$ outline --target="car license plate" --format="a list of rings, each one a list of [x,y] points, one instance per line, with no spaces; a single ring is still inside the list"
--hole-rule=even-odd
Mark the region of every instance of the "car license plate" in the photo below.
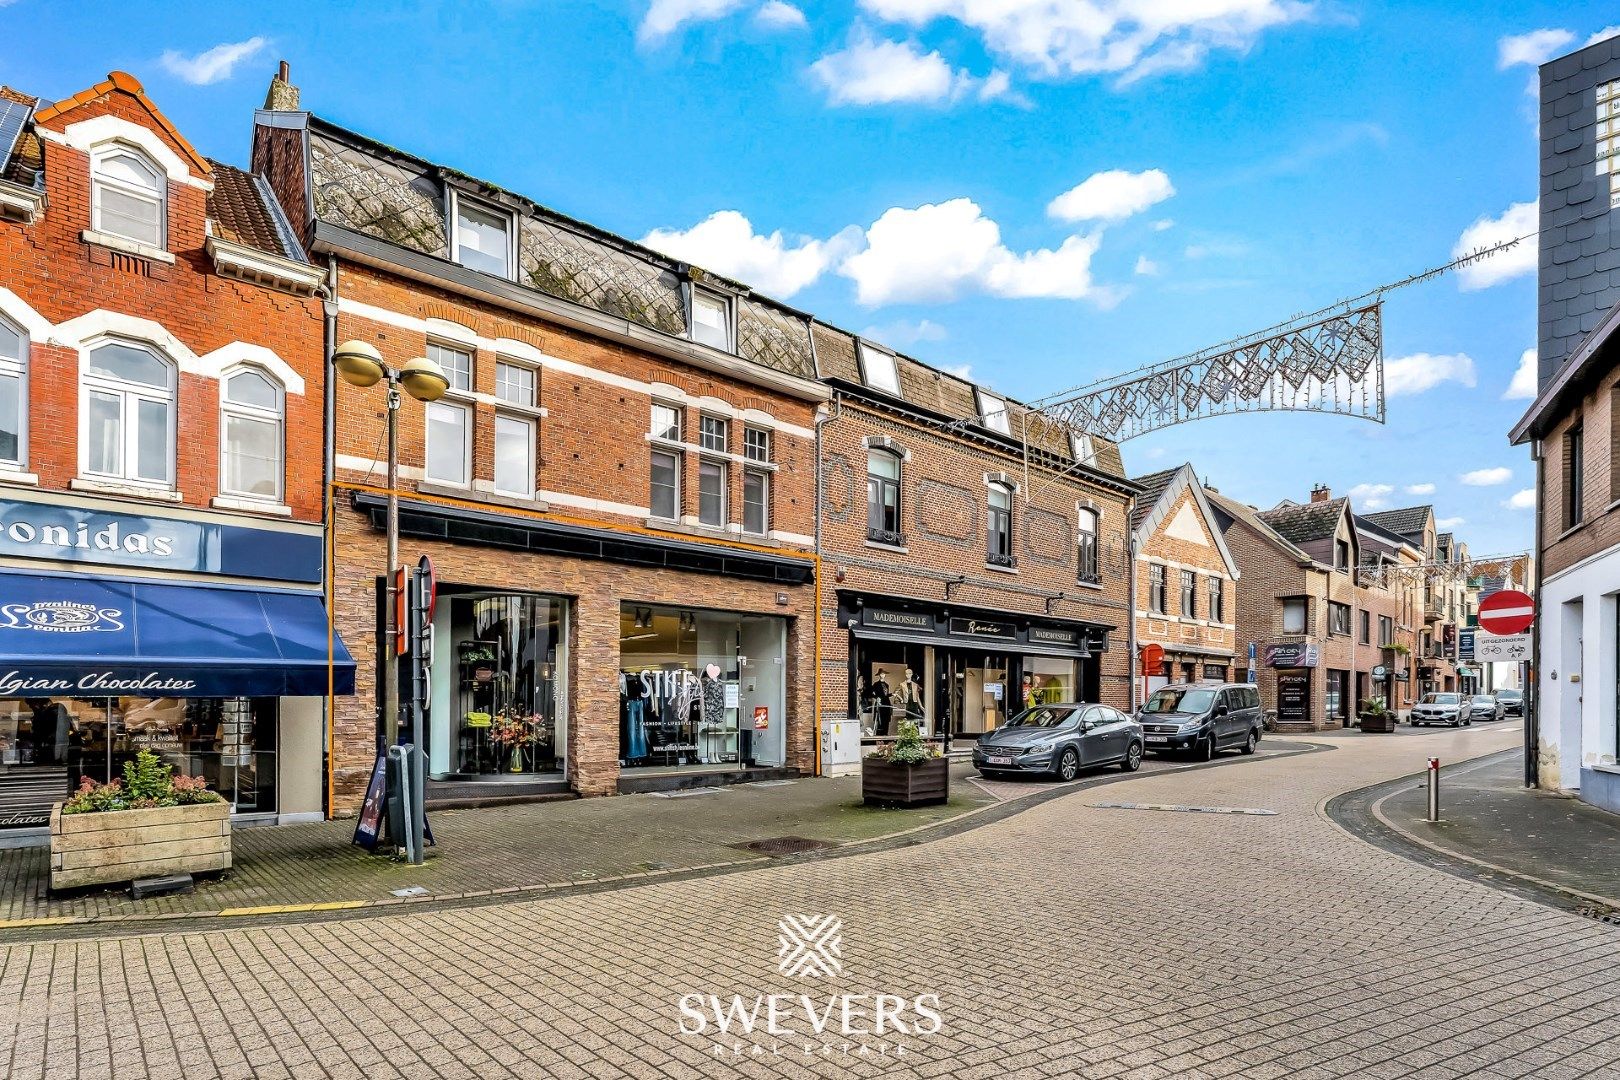
[[[986,760],[988,764],[995,765],[1009,765],[1013,763],[1013,758],[1005,756],[987,756]]]
[[[1160,744],[1168,742],[1168,737],[1164,736],[1145,736],[1145,742],[1152,744]]]

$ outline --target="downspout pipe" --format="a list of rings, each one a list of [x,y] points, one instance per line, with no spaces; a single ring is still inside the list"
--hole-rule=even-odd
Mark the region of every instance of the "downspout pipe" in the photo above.
[[[329,820],[335,813],[334,769],[335,765],[335,589],[335,520],[333,496],[335,475],[335,406],[336,382],[331,360],[336,348],[338,270],[336,256],[329,256],[322,308],[324,325],[322,362],[323,384],[323,467],[322,506],[327,555],[323,562],[323,588],[328,615],[329,633],[328,649],[329,653],[328,690],[325,713],[326,732],[323,775],[326,815]]]
[[[1536,506],[1534,518],[1535,540],[1531,546],[1535,561],[1533,596],[1537,622],[1532,638],[1531,660],[1522,682],[1521,691],[1525,705],[1524,728],[1524,784],[1528,789],[1539,786],[1540,705],[1541,665],[1540,648],[1548,615],[1543,605],[1543,588],[1544,568],[1543,549],[1545,501],[1544,473],[1545,469],[1542,439],[1538,438],[1532,442],[1532,451],[1536,466]]]
[[[1134,716],[1139,706],[1138,693],[1139,663],[1137,655],[1137,537],[1133,526],[1136,497],[1132,495],[1127,498],[1125,515],[1127,566],[1128,601],[1127,638],[1127,657],[1129,700],[1129,712]]]

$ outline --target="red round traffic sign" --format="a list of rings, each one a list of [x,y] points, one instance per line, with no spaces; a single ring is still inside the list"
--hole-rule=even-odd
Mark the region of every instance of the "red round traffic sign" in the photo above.
[[[1528,594],[1514,590],[1500,590],[1481,600],[1478,617],[1479,626],[1489,633],[1499,635],[1514,635],[1522,633],[1530,627],[1535,618],[1534,601]]]

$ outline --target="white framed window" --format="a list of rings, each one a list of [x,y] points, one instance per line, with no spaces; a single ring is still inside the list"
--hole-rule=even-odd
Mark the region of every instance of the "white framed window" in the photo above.
[[[464,405],[435,400],[424,405],[425,429],[424,477],[430,481],[465,487],[469,485],[471,466],[471,410]]]
[[[458,194],[453,199],[455,211],[453,260],[467,268],[507,279],[512,279],[513,251],[513,219],[510,213],[463,197]]]
[[[1093,439],[1088,433],[1071,433],[1071,450],[1073,458],[1077,463],[1090,466],[1094,464],[1096,455]]]
[[[771,461],[771,448],[770,433],[767,429],[751,427],[746,427],[744,431],[744,455],[749,461],[766,462]]]
[[[654,401],[652,407],[650,432],[653,438],[680,443],[683,439],[683,411],[678,407]]]
[[[869,387],[897,397],[902,397],[898,378],[896,357],[892,354],[863,342],[859,343],[858,351],[862,382]]]
[[[532,407],[536,406],[536,370],[530,366],[497,360],[495,388],[497,399],[521,406]]]
[[[261,369],[247,367],[227,374],[222,381],[221,404],[221,493],[279,503],[284,499],[284,391],[281,385]]]
[[[744,498],[743,528],[746,533],[757,535],[765,535],[769,529],[769,475],[763,471],[750,469],[744,472],[743,500]]]
[[[22,331],[4,319],[0,319],[0,466],[22,466],[27,462],[28,376],[29,339]]]
[[[1608,177],[1612,207],[1620,207],[1620,79],[1597,86],[1596,91],[1596,132],[1595,163],[1597,175]]]
[[[729,433],[729,423],[725,418],[703,415],[700,419],[699,443],[702,449],[719,453],[726,453],[728,449]]]
[[[174,364],[150,347],[111,338],[89,347],[82,372],[82,468],[86,475],[124,481],[147,486],[169,488],[174,484],[176,375]]]
[[[1283,634],[1303,634],[1308,632],[1308,601],[1304,598],[1283,598],[1282,603]]]
[[[532,419],[498,413],[495,419],[494,470],[494,488],[500,493],[528,498],[534,495],[536,426]]]
[[[474,383],[473,355],[466,350],[429,341],[427,345],[426,354],[427,358],[433,361],[443,370],[451,389],[469,392],[473,391]]]
[[[92,229],[159,249],[166,248],[166,207],[167,179],[165,173],[143,153],[121,142],[92,153],[91,175]]]
[[[692,291],[692,311],[691,334],[692,340],[726,351],[733,351],[731,306],[726,298],[694,287]]]
[[[1098,513],[1094,509],[1083,507],[1078,510],[1077,521],[1077,576],[1079,581],[1096,584],[1100,581],[1098,562]]]
[[[977,388],[978,417],[985,428],[1003,434],[1010,434],[1010,422],[1006,402],[1002,397],[982,388]]]
[[[682,454],[676,451],[656,448],[651,455],[650,511],[653,517],[673,521],[680,518],[681,494]]]
[[[1012,520],[1013,493],[1009,487],[1000,483],[991,483],[988,490],[987,532],[988,536],[987,562],[991,565],[1010,567],[1017,565],[1013,553]]]
[[[699,522],[706,526],[721,527],[727,525],[727,500],[728,470],[726,465],[720,462],[705,460],[699,463]]]

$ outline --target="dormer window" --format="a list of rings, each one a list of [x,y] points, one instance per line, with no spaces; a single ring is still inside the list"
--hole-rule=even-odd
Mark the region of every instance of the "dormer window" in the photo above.
[[[901,396],[896,363],[894,355],[861,342],[859,346],[859,357],[862,381],[868,387],[897,397]]]
[[[979,418],[984,427],[992,431],[1010,436],[1010,424],[1007,407],[1004,399],[989,391],[979,387],[977,394]]]
[[[142,153],[119,143],[92,156],[92,229],[156,249],[166,247],[166,178],[164,173]]]
[[[509,213],[462,198],[455,198],[454,260],[465,267],[509,280],[512,276],[512,219]]]
[[[1074,461],[1083,465],[1093,465],[1095,461],[1095,447],[1091,436],[1086,433],[1072,433],[1070,437],[1071,441],[1071,450]]]
[[[724,297],[694,287],[692,291],[692,311],[691,340],[725,351],[733,351],[730,304]]]

